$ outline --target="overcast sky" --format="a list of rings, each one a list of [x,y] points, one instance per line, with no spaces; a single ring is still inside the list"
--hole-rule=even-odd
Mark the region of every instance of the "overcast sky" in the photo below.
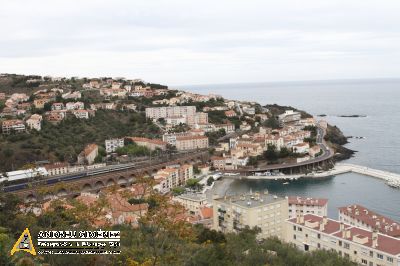
[[[128,78],[142,78],[148,81],[172,85],[247,82],[340,79],[350,78],[400,77],[400,0],[395,0],[301,0],[259,0],[236,1],[232,0],[203,0],[199,1],[185,0],[129,0],[124,1],[108,0],[41,0],[0,0],[0,73],[38,74],[60,76],[120,76]]]

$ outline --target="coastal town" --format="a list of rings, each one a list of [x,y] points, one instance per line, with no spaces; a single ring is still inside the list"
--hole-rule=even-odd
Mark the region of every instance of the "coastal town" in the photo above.
[[[339,256],[361,265],[398,265],[400,261],[400,223],[357,204],[339,207],[337,219],[328,216],[328,198],[302,197],[295,195],[278,196],[267,191],[252,191],[238,195],[217,192],[224,178],[245,178],[283,180],[302,177],[315,178],[335,170],[335,160],[341,156],[336,139],[344,136],[334,135],[331,125],[295,108],[226,99],[216,94],[202,95],[147,82],[140,79],[110,78],[65,78],[0,74],[0,113],[1,128],[0,157],[0,185],[1,193],[13,194],[24,200],[18,205],[20,213],[32,213],[38,217],[54,209],[54,203],[68,210],[77,210],[83,206],[89,210],[97,207],[99,211],[90,218],[93,228],[123,225],[138,228],[154,207],[154,197],[162,196],[168,203],[167,216],[172,216],[173,209],[184,209],[175,218],[180,221],[225,233],[238,233],[247,228],[260,228],[257,238],[264,239],[275,237],[304,251],[325,250],[335,251]],[[50,134],[69,127],[77,127],[50,142]],[[397,175],[389,180],[396,187]],[[16,87],[17,92],[7,88]]]

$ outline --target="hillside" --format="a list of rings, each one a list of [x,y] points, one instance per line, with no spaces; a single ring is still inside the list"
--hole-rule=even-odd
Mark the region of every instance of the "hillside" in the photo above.
[[[41,160],[66,161],[74,162],[77,156],[82,150],[86,144],[93,142],[104,146],[104,140],[108,138],[136,135],[153,137],[159,133],[159,128],[149,121],[147,121],[143,113],[98,110],[95,117],[88,120],[78,119],[72,116],[63,121],[59,125],[54,125],[44,121],[41,132],[32,132],[28,134],[23,134],[4,136],[0,136],[0,171],[8,171],[13,169],[18,169],[27,163]]]

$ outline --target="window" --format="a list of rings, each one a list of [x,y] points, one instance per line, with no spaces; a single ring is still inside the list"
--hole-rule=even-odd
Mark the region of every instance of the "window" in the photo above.
[[[391,263],[393,263],[393,258],[391,257],[387,257],[387,261]]]
[[[348,243],[344,243],[343,246],[344,248],[349,249],[350,249],[350,244]]]
[[[373,251],[370,251],[370,257],[373,257]]]
[[[382,260],[383,259],[383,255],[378,253],[377,256],[377,258]]]
[[[296,231],[296,226],[293,226],[293,230]]]
[[[355,249],[354,254],[355,255],[357,255],[357,251]]]
[[[321,239],[321,234],[318,234],[318,239]]]
[[[302,228],[300,227],[298,227],[298,231],[302,231]]]
[[[362,259],[361,262],[362,264],[367,265],[368,262],[366,261],[368,260]]]
[[[296,235],[294,233],[293,238],[294,239],[296,239]]]
[[[339,246],[342,246],[342,241],[339,240]]]
[[[317,245],[318,248],[321,248],[321,246],[319,242]]]

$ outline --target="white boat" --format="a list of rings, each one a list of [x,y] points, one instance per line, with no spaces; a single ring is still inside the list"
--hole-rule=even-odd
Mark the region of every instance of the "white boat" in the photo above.
[[[283,185],[288,185],[290,183],[288,182],[284,182]]]

